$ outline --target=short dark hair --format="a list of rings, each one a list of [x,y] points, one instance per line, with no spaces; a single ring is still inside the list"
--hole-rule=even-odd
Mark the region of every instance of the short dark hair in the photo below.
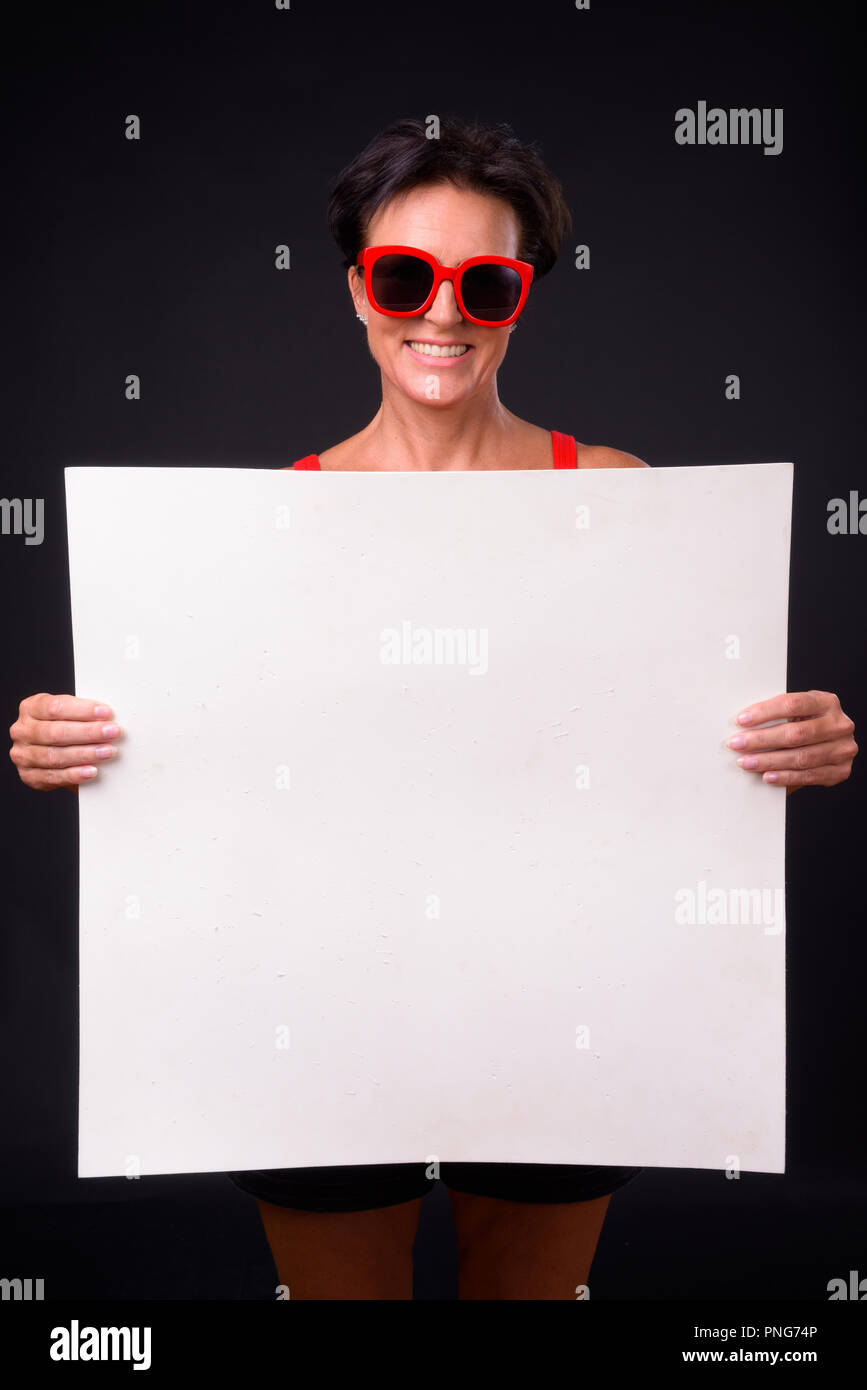
[[[533,265],[537,279],[552,269],[572,222],[561,185],[544,163],[537,145],[520,141],[507,122],[490,125],[445,116],[441,121],[439,138],[427,138],[427,124],[420,118],[403,118],[388,125],[339,173],[331,185],[328,208],[328,223],[348,268],[356,264],[369,220],[391,197],[423,185],[446,183],[502,198],[512,206],[521,227],[519,256]]]

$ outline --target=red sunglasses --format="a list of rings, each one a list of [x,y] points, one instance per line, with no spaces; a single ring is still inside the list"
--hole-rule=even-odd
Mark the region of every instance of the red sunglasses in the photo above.
[[[377,312],[396,317],[408,317],[424,313],[432,303],[443,280],[451,280],[460,314],[472,323],[484,326],[505,326],[514,322],[523,309],[534,274],[532,265],[519,260],[491,255],[467,258],[455,267],[443,267],[434,256],[424,250],[398,245],[384,245],[362,249],[356,268],[364,271],[368,302]]]

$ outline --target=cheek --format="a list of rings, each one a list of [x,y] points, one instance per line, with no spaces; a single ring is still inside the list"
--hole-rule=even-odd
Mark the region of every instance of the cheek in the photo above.
[[[486,370],[496,370],[500,365],[505,357],[509,343],[509,336],[508,329],[502,330],[490,330],[490,336],[485,336],[478,345],[478,351],[479,365]]]
[[[399,321],[386,319],[384,322],[381,315],[376,318],[370,317],[368,331],[368,342],[372,353],[381,366],[395,363],[401,356],[405,333]]]

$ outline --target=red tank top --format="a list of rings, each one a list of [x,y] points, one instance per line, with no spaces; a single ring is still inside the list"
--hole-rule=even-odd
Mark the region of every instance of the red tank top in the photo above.
[[[552,430],[553,468],[577,468],[577,447],[575,438],[570,435]],[[286,466],[303,470],[321,470],[318,454],[311,454]]]

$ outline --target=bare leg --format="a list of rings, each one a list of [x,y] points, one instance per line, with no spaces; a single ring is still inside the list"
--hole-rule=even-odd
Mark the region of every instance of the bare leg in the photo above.
[[[589,1284],[589,1273],[611,1194],[586,1201],[562,1204],[528,1204],[478,1196],[449,1189],[449,1194],[457,1230],[460,1299],[523,1300],[576,1300],[578,1286]]]
[[[348,1213],[321,1213],[295,1210],[256,1200],[281,1284],[287,1286],[291,1300],[410,1300],[412,1296],[412,1249],[417,1229],[422,1197],[384,1208]]]

